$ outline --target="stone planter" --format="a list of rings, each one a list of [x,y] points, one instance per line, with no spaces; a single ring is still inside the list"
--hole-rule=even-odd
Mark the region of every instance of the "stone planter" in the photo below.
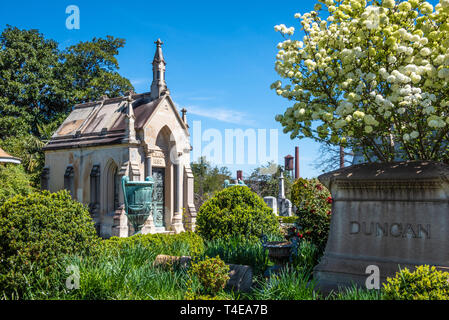
[[[417,265],[427,264],[436,266],[442,269],[449,267],[449,166],[441,163],[426,161],[416,161],[385,164],[361,164],[326,173],[317,178],[330,190],[333,198],[332,215],[329,237],[323,258],[313,271],[319,287],[324,291],[355,283],[364,287],[370,273],[366,273],[367,267],[371,265],[378,266],[380,273],[380,282],[384,282],[387,277],[392,276],[401,268],[407,267],[412,270]]]
[[[268,256],[272,262],[273,261],[277,266],[284,266],[288,262],[291,255],[291,250],[293,246],[293,243],[289,241],[277,241],[275,242],[268,242],[264,244],[263,243],[263,248],[268,249]]]

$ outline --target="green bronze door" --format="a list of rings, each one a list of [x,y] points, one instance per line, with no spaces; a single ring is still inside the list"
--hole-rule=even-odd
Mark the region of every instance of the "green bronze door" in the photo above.
[[[153,168],[152,173],[153,178],[155,183],[154,186],[153,196],[154,208],[154,223],[155,227],[164,227],[165,225],[164,217],[165,217],[165,168]]]

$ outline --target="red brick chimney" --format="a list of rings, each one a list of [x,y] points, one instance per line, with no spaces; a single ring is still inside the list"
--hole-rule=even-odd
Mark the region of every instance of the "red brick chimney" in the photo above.
[[[299,147],[296,146],[295,149],[295,179],[298,179],[299,177]]]
[[[237,170],[237,180],[242,180],[243,182],[243,177],[242,170]]]

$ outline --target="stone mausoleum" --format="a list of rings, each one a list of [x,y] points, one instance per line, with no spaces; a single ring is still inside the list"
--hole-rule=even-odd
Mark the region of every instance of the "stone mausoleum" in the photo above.
[[[165,69],[166,65],[161,48],[162,42],[158,39],[153,64],[153,79],[150,92],[139,94],[132,92],[125,96],[116,98],[104,97],[100,100],[77,105],[59,128],[45,147],[45,166],[41,178],[42,188],[54,192],[63,189],[68,189],[73,198],[88,205],[99,235],[105,238],[112,236],[127,237],[133,232],[125,214],[123,193],[121,189],[121,178],[127,175],[132,182],[142,180],[151,175],[155,181],[153,196],[155,208],[142,229],[142,233],[180,232],[194,229],[196,216],[193,194],[193,176],[190,166],[190,154],[191,148],[185,108],[180,115],[171,97],[165,81]]]

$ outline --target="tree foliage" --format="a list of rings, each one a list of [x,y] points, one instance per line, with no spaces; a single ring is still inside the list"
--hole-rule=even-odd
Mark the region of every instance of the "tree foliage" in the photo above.
[[[271,162],[266,165],[256,168],[246,180],[245,178],[245,184],[248,186],[261,197],[272,196],[277,197],[279,193],[279,179],[281,170],[284,170],[283,166],[278,165],[273,162]],[[289,195],[291,191],[291,187],[294,181],[294,179],[291,174],[291,173],[287,171],[283,171],[284,181],[285,195]]]
[[[197,162],[191,162],[191,168],[195,178],[194,182],[195,204],[198,208],[202,205],[204,201],[211,197],[215,192],[223,189],[223,185],[225,180],[230,180],[232,174],[227,167],[212,166],[210,162],[209,163],[205,157],[200,157]]]
[[[107,36],[106,39],[98,38],[93,38],[93,41],[81,42],[68,48],[62,52],[62,56],[64,65],[65,77],[68,86],[73,88],[71,94],[74,102],[79,103],[97,100],[104,95],[111,97],[123,95],[128,91],[134,89],[129,80],[120,76],[118,72],[119,67],[117,57],[120,48],[124,47],[125,43],[124,39]]]
[[[342,156],[341,152],[343,152],[343,165],[348,166],[352,165],[353,157],[354,157],[354,153],[348,149],[341,150],[341,146],[337,146],[325,143],[322,143],[320,146],[318,153],[319,153],[318,157],[314,160],[314,168],[322,171],[320,172],[327,172],[335,170],[340,168],[341,162],[341,156]]]
[[[67,116],[74,104],[100,99],[104,94],[112,98],[134,89],[129,80],[119,75],[117,71],[119,67],[116,57],[120,48],[125,45],[125,40],[108,36],[104,39],[95,37],[92,41],[78,43],[65,49],[59,49],[56,41],[47,38],[37,30],[21,30],[12,26],[7,26],[0,35],[0,96],[0,146],[6,151],[22,159],[26,171],[32,174],[33,181],[37,182],[37,177],[43,166],[44,158],[41,150],[44,144]]]
[[[394,161],[399,158],[413,160],[423,159],[449,162],[448,144],[449,132],[449,0],[441,0],[435,7],[423,0],[396,1],[392,0],[377,1],[353,0],[321,0],[310,13],[294,15],[299,20],[305,35],[301,41],[290,38],[295,32],[294,27],[279,25],[275,27],[286,39],[278,45],[276,68],[279,75],[287,81],[283,84],[280,80],[271,85],[277,94],[296,102],[282,114],[275,117],[283,126],[285,133],[290,132],[292,138],[310,137],[317,141],[350,147],[361,151],[367,160]]]

